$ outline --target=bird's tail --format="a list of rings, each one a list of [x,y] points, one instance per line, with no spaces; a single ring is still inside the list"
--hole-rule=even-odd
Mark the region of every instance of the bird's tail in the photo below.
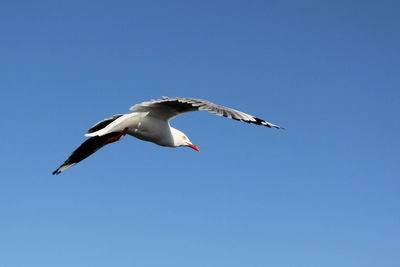
[[[91,155],[98,150],[104,146],[108,144],[120,140],[126,133],[126,129],[122,132],[115,132],[109,133],[105,135],[99,136],[95,136],[90,138],[80,145],[60,167],[51,174],[55,175],[59,174],[64,171]]]

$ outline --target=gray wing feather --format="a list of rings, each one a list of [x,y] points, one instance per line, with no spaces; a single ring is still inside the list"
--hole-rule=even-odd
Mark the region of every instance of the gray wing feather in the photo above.
[[[281,128],[280,126],[270,123],[246,113],[233,109],[215,104],[205,100],[180,97],[163,97],[163,99],[149,101],[134,105],[129,110],[140,112],[149,112],[148,116],[156,117],[165,120],[169,120],[183,113],[201,110],[205,110],[216,115],[222,116],[245,122],[259,125],[263,125],[267,127]]]

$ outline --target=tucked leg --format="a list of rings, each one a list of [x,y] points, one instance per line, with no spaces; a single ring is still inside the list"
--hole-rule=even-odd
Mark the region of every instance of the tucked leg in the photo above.
[[[117,136],[108,138],[106,142],[107,144],[115,142],[121,140],[126,134],[129,128],[124,128],[124,130],[119,134]]]

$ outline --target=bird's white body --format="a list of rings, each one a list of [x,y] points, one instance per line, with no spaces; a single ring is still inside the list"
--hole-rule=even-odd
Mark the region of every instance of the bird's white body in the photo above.
[[[161,146],[176,147],[176,143],[174,137],[180,131],[170,126],[169,122],[155,117],[147,116],[148,112],[132,112],[134,113],[125,114],[114,121],[104,128],[98,131],[91,133],[84,134],[87,136],[101,136],[113,132],[121,132],[128,127],[127,134],[137,138],[141,140],[155,143]]]
[[[217,105],[208,101],[196,99],[179,97],[173,98],[164,97],[163,99],[150,101],[135,105],[131,107],[132,113],[124,114],[118,114],[99,122],[90,129],[86,135],[91,137],[75,150],[72,154],[53,174],[58,174],[72,166],[95,152],[102,147],[108,144],[119,140],[127,134],[142,140],[152,142],[161,146],[174,147],[187,146],[199,151],[198,147],[192,144],[188,137],[182,132],[170,126],[169,120],[181,114],[192,111],[205,110],[212,113],[237,120],[264,126],[268,127],[281,128],[277,125],[268,122],[243,112],[229,108]]]
[[[161,146],[174,147],[174,138],[171,129],[172,129],[168,121],[164,121],[157,118],[151,117],[141,117],[135,125],[128,130],[128,134],[142,140],[152,142],[157,144]]]

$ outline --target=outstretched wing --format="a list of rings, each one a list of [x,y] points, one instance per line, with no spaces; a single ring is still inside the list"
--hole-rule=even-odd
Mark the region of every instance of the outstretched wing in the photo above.
[[[263,125],[267,127],[281,128],[280,126],[267,122],[252,115],[233,109],[215,104],[211,102],[204,100],[180,97],[163,97],[163,99],[150,101],[137,104],[131,107],[130,110],[140,112],[149,112],[148,116],[156,117],[165,120],[169,120],[181,114],[188,112],[203,110],[222,116],[245,122],[259,125]]]
[[[112,122],[119,118],[120,117],[124,115],[125,114],[116,114],[109,118],[107,118],[97,123],[90,128],[87,133],[93,133],[99,130],[104,128]]]
[[[126,131],[122,132],[114,132],[110,133],[100,136],[95,136],[90,138],[80,145],[60,167],[51,174],[58,174],[64,171],[73,166],[77,163],[88,157],[94,153],[101,148],[110,143],[120,140],[126,133]]]

